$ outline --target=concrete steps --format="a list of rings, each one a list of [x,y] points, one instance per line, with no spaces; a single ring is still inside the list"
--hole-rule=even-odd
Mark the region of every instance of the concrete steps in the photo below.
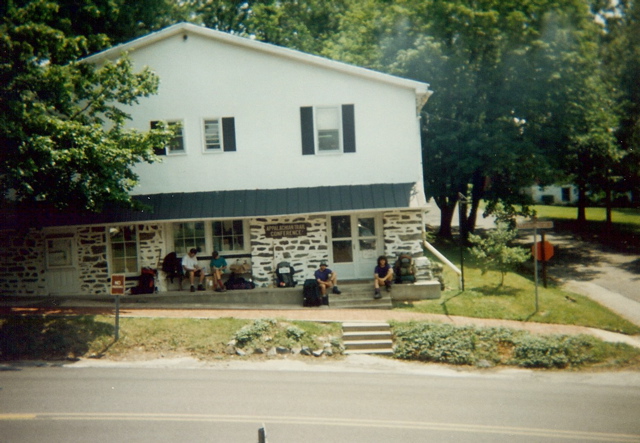
[[[345,347],[345,354],[368,354],[389,355],[393,354],[393,343],[389,324],[385,322],[368,323],[360,322],[346,322],[342,324],[343,332],[343,343]]]
[[[341,294],[329,294],[329,304],[330,308],[341,309],[392,309],[392,300],[390,294],[383,290],[381,291],[382,298],[378,299],[373,299],[373,288],[371,283],[361,283],[355,284],[351,284],[339,286],[342,292]]]

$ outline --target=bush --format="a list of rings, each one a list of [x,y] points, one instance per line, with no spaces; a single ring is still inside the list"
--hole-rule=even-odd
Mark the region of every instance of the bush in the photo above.
[[[530,368],[559,368],[576,367],[605,361],[619,352],[614,345],[607,344],[596,338],[587,335],[571,336],[556,335],[552,336],[537,336],[524,331],[501,328],[483,328],[472,326],[456,326],[448,324],[410,323],[392,323],[395,342],[394,357],[399,359],[454,364],[472,365],[482,361],[498,365],[511,365]],[[628,350],[635,356],[640,355],[639,350]]]

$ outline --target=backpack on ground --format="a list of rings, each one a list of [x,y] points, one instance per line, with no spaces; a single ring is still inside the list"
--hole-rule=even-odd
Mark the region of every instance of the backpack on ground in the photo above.
[[[249,281],[242,277],[236,275],[236,274],[232,273],[224,284],[227,290],[234,290],[251,289],[255,288],[255,283]]]
[[[155,292],[155,277],[156,271],[150,268],[143,268],[140,275],[137,286],[131,289],[131,294],[149,294]]]
[[[315,279],[306,279],[303,285],[303,307],[316,307],[320,306],[323,302],[318,283]],[[328,299],[327,302],[328,305]]]
[[[401,254],[396,261],[394,265],[394,271],[396,283],[412,283],[416,281],[416,276],[415,278],[416,271],[415,264],[412,256],[408,254]]]
[[[297,283],[294,277],[294,275],[297,271],[291,266],[289,262],[279,262],[276,267],[276,282],[278,287],[295,287]]]

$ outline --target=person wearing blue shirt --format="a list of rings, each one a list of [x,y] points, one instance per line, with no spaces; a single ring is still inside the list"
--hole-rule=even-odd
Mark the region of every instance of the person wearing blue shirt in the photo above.
[[[327,288],[332,288],[332,292],[335,294],[341,294],[341,292],[338,288],[337,283],[337,276],[332,270],[328,268],[326,262],[321,262],[319,269],[315,271],[314,275],[319,286],[320,290],[322,296],[325,296]]]
[[[388,293],[391,289],[391,287],[393,276],[393,268],[389,265],[387,257],[383,255],[383,256],[378,257],[377,264],[374,270],[374,298],[378,299],[381,298],[380,289],[381,286],[385,286]]]
[[[213,251],[212,255],[212,259],[210,262],[211,273],[213,281],[213,287],[216,292],[222,292],[227,291],[221,279],[222,275],[226,270],[228,266],[226,261],[224,257],[220,257],[218,251]]]

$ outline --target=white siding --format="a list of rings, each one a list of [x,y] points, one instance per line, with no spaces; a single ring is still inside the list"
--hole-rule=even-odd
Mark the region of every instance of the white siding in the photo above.
[[[138,68],[148,65],[160,76],[160,90],[158,95],[145,99],[130,110],[133,118],[132,126],[146,130],[152,120],[184,120],[186,155],[165,157],[162,164],[140,165],[136,170],[142,180],[134,194],[265,188],[276,188],[379,183],[422,182],[422,173],[418,119],[416,115],[415,90],[392,85],[213,40],[190,33],[188,39],[176,35],[134,51],[130,55]],[[301,148],[300,107],[353,104],[355,108],[356,154],[302,156]],[[202,119],[211,117],[235,117],[237,152],[203,153]]]

